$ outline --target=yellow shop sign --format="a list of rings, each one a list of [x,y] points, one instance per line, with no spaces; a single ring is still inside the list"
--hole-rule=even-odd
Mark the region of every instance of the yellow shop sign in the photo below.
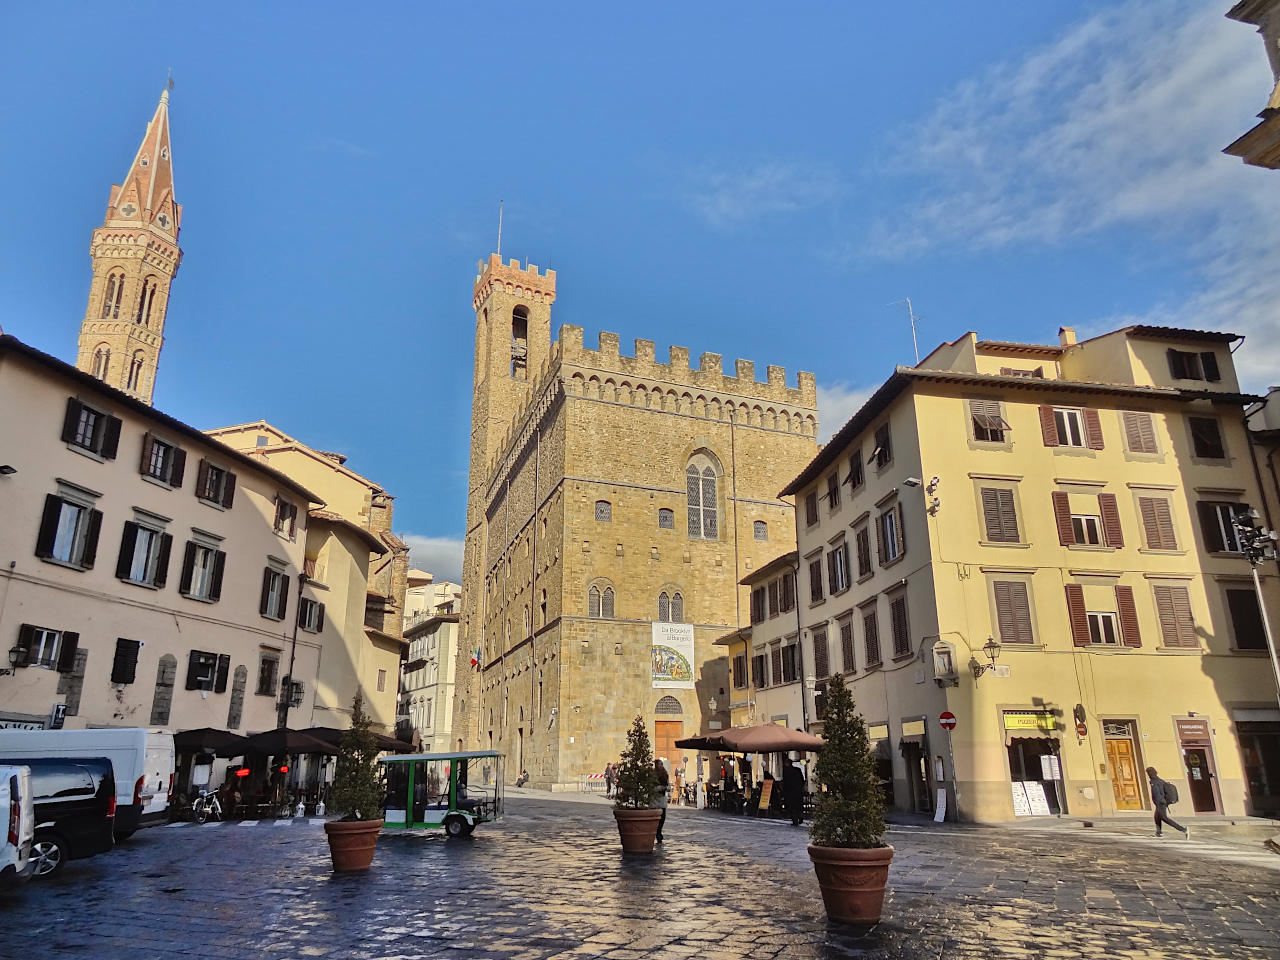
[[[1007,711],[1004,714],[1004,725],[1006,730],[1032,730],[1052,732],[1059,728],[1056,719],[1051,713],[1040,711],[1023,711],[1019,712]]]

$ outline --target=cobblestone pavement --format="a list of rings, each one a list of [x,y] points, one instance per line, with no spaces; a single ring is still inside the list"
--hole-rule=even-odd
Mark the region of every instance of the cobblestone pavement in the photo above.
[[[827,924],[805,850],[806,830],[673,807],[665,831],[668,842],[651,857],[623,858],[607,804],[512,797],[503,823],[483,825],[470,840],[446,841],[441,835],[388,832],[381,836],[373,870],[364,876],[334,876],[319,820],[175,826],[146,829],[109,855],[70,864],[59,877],[0,896],[0,956],[30,960],[61,957],[140,960],[167,958],[499,958],[602,957],[625,960],[653,957],[790,958],[1146,958],[1177,960],[1280,958],[1280,872],[1251,862],[1197,854],[1198,843],[1067,831],[916,825],[895,826],[890,837],[896,849],[885,922],[870,931],[847,931]]]

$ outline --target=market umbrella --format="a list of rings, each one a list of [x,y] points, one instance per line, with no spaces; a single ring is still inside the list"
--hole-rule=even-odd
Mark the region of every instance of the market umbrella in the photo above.
[[[329,744],[337,751],[343,731],[337,728],[323,727],[304,728],[301,733]],[[375,740],[381,750],[399,753],[410,753],[415,752],[412,744],[382,734],[374,733]]]
[[[246,738],[241,746],[230,750],[219,750],[217,755],[227,757],[250,753],[272,756],[278,756],[298,754],[317,754],[334,755],[337,751],[336,747],[320,739],[308,735],[300,731],[285,728],[269,730]]]
[[[179,753],[215,753],[221,750],[231,750],[242,752],[246,738],[226,730],[206,727],[176,732],[173,736],[175,751]],[[224,756],[236,755],[234,753],[228,753]]]
[[[675,746],[681,749],[710,750],[737,753],[767,753],[795,751],[819,751],[826,744],[820,737],[772,724],[751,727],[733,728],[711,736],[689,738],[676,741]]]

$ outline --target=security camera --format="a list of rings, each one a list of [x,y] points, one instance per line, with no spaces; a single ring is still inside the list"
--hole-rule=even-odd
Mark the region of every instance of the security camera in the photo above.
[[[903,480],[903,486],[915,487],[921,485],[921,479],[914,477],[909,477]]]
[[[940,485],[940,479],[937,475],[931,478],[929,485],[930,487],[935,488]]]

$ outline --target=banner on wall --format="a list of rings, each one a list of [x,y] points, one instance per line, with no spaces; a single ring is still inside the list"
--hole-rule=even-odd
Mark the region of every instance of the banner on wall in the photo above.
[[[681,623],[653,622],[652,627],[652,665],[651,669],[652,687],[656,689],[693,689],[694,625]]]

